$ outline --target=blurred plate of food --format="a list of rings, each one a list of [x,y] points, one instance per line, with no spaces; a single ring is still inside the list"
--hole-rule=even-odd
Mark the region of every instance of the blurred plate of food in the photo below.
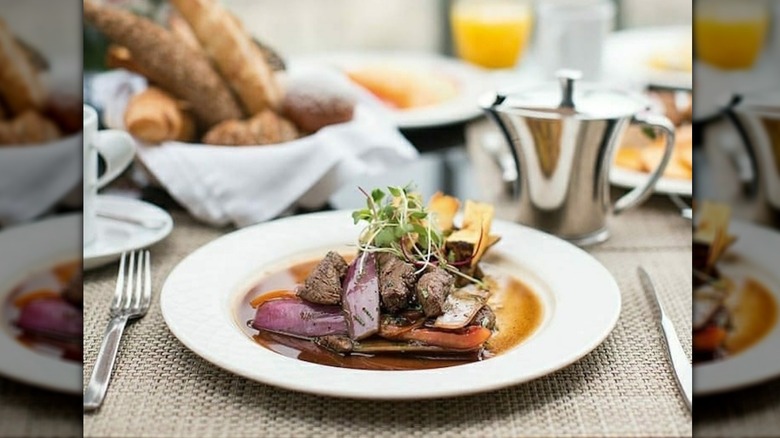
[[[607,40],[605,48],[605,69],[614,78],[644,86],[650,85],[689,90],[693,88],[692,67],[692,26],[666,26],[664,27],[646,27],[620,31],[612,33]]]
[[[437,193],[428,202],[408,186],[366,191],[366,207],[353,212],[339,211],[296,216],[249,227],[227,235],[196,250],[173,269],[161,291],[161,312],[172,333],[187,347],[211,363],[249,379],[292,390],[329,396],[374,399],[413,399],[453,396],[494,390],[538,378],[569,365],[597,347],[611,331],[620,315],[621,295],[613,276],[589,254],[560,239],[513,223],[493,220],[494,210],[490,204],[459,200]],[[560,266],[566,266],[567,275],[560,275]]]
[[[692,124],[692,99],[690,93],[662,91],[650,93],[659,108],[676,127],[674,151],[662,177],[655,187],[656,193],[673,194],[691,197],[693,190],[693,149]],[[616,153],[614,163],[610,172],[610,180],[613,185],[626,188],[632,188],[644,184],[652,170],[656,168],[662,159],[664,151],[664,139],[655,133],[644,129],[637,125],[629,125],[623,139]]]
[[[701,395],[720,393],[746,387],[780,376],[780,364],[777,360],[777,353],[780,349],[780,325],[777,320],[780,309],[780,280],[777,276],[778,268],[776,249],[780,242],[780,233],[746,222],[730,220],[731,212],[729,206],[704,201],[697,206],[694,234],[693,263],[693,338],[694,394]]]
[[[0,266],[0,363],[0,375],[32,385],[60,392],[82,394],[82,342],[83,334],[81,262],[80,215],[70,215],[45,220],[27,225],[11,227],[0,232],[0,250],[3,262]]]
[[[483,70],[457,59],[434,54],[407,52],[377,52],[334,52],[295,57],[291,61],[291,66],[298,64],[318,64],[336,68],[348,76],[351,81],[369,92],[382,102],[398,127],[402,129],[424,128],[463,122],[479,117],[482,113],[476,102],[481,93],[489,89],[488,76]]]

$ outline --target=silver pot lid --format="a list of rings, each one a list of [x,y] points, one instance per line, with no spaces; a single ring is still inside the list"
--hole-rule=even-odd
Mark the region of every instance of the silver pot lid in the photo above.
[[[535,86],[509,90],[484,96],[481,102],[482,106],[499,111],[507,111],[531,117],[550,118],[576,117],[582,119],[616,119],[631,116],[649,108],[651,104],[649,99],[637,93],[611,88],[595,83],[580,82],[581,72],[574,70],[562,70],[556,73],[560,82],[540,84]]]

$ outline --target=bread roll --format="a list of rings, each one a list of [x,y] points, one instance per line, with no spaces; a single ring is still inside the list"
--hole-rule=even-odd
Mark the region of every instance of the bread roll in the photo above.
[[[125,112],[124,122],[126,128],[132,135],[145,142],[155,144],[173,140],[180,141],[189,141],[194,138],[195,126],[191,117],[173,97],[158,88],[150,87],[132,98],[129,102]]]
[[[91,1],[84,1],[84,19],[94,25],[114,42],[127,47],[135,60],[148,75],[149,80],[176,97],[190,103],[194,114],[207,128],[228,119],[241,119],[243,112],[228,88],[203,54],[193,50],[165,29],[149,20],[120,9],[100,6]]]
[[[282,113],[293,122],[303,131],[313,133],[326,126],[352,120],[356,101],[353,92],[342,83],[325,77],[309,75],[292,78],[287,85],[288,90],[284,97],[282,107]]]
[[[35,69],[29,59],[21,49],[16,40],[3,20],[0,17],[0,94],[12,114],[20,115],[26,111],[41,108],[46,98],[46,93],[43,85]]]
[[[284,143],[298,138],[298,133],[294,125],[289,121],[279,116],[270,110],[266,110],[245,121],[233,120],[224,122],[212,128],[204,137],[203,142],[212,145],[237,146],[264,145]]]
[[[242,103],[246,111],[251,115],[257,114],[266,109],[277,109],[281,101],[281,92],[273,73],[259,48],[255,45],[250,36],[236,19],[215,0],[171,0],[174,5],[189,24],[201,45]]]
[[[12,120],[0,121],[0,145],[20,145],[46,143],[58,139],[61,135],[60,131],[56,124],[36,111],[29,110],[24,112]]]

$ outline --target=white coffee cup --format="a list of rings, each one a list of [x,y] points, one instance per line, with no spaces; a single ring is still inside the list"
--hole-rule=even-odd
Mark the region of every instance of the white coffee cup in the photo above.
[[[97,237],[97,229],[96,222],[97,218],[96,201],[98,189],[103,187],[121,174],[124,169],[132,162],[135,153],[132,138],[126,132],[117,130],[106,130],[98,131],[98,119],[97,112],[91,107],[84,105],[83,112],[83,173],[84,177],[83,192],[83,243],[85,247],[93,243]],[[103,157],[106,165],[104,174],[98,177],[98,154]]]

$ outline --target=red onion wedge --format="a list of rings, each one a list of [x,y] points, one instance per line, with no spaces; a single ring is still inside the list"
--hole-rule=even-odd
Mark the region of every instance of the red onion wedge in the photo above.
[[[343,311],[338,307],[309,303],[296,298],[276,299],[267,301],[258,307],[251,327],[256,329],[294,336],[307,338],[330,335],[347,334],[347,324]]]
[[[82,310],[60,298],[35,299],[22,308],[16,324],[23,331],[34,335],[63,340],[81,340],[83,333],[83,317]]]
[[[380,309],[379,283],[375,257],[373,253],[363,253],[350,264],[344,281],[342,301],[343,308],[346,315],[348,332],[351,340],[358,340],[366,338],[378,332],[380,323],[379,319]]]

